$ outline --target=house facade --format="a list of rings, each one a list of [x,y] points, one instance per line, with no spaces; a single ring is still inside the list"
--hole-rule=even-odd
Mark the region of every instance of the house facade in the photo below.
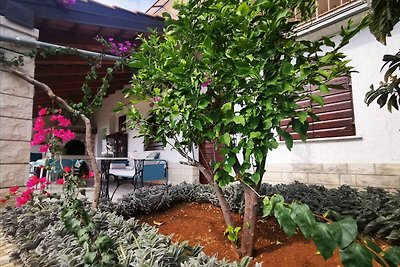
[[[391,114],[384,108],[380,109],[377,104],[371,104],[368,108],[364,101],[365,95],[371,84],[377,85],[384,78],[380,70],[383,64],[382,60],[383,54],[396,54],[399,48],[400,32],[400,25],[397,24],[385,46],[376,41],[373,35],[366,28],[357,34],[342,50],[351,60],[350,64],[357,72],[352,73],[350,77],[344,77],[346,85],[346,90],[334,90],[329,94],[324,96],[325,106],[315,110],[321,121],[311,123],[309,138],[306,143],[296,139],[292,151],[288,151],[283,141],[279,143],[279,148],[271,152],[267,159],[266,172],[263,178],[263,182],[274,183],[288,183],[298,181],[310,184],[319,184],[331,187],[335,187],[346,184],[355,187],[364,188],[368,186],[374,186],[394,190],[400,188],[400,112],[395,110]],[[367,14],[368,6],[365,1],[337,0],[318,0],[318,6],[313,20],[304,24],[299,28],[298,35],[299,39],[315,40],[324,36],[329,36],[339,33],[341,26],[346,26],[349,19],[357,23]],[[169,12],[173,17],[178,15],[172,7],[172,1],[158,0],[147,12],[152,15],[160,15],[164,12]]]
[[[392,114],[373,103],[369,108],[364,102],[364,97],[371,84],[377,85],[384,75],[380,72],[383,54],[394,54],[399,50],[400,25],[397,25],[385,47],[377,42],[367,28],[355,36],[343,50],[357,72],[343,78],[347,88],[341,91],[333,90],[331,94],[324,96],[326,105],[317,112],[322,121],[312,123],[307,143],[296,141],[290,153],[282,141],[277,149],[269,154],[263,181],[270,183],[288,183],[296,180],[304,183],[325,185],[333,187],[345,184],[356,187],[377,186],[391,190],[400,189],[400,112],[394,110]],[[60,44],[90,50],[97,50],[92,38],[97,34],[126,39],[145,31],[146,27],[163,28],[162,20],[156,17],[166,11],[177,17],[172,0],[159,0],[147,11],[148,15],[102,6],[93,2],[78,1],[77,6],[68,10],[60,10],[55,5],[55,0],[6,0],[0,6],[0,35],[10,35],[22,38]],[[32,107],[51,104],[46,95],[24,82],[0,71],[0,112],[1,127],[0,134],[0,187],[22,185],[27,178],[32,122]],[[143,137],[136,137],[138,130],[126,128],[124,114],[112,112],[118,101],[127,101],[122,94],[122,88],[130,83],[130,69],[117,73],[101,109],[94,114],[94,136],[97,156],[101,157],[107,150],[107,136],[121,136],[127,139],[122,153],[130,159],[144,158],[153,152],[158,152],[161,159],[168,160],[169,180],[174,184],[182,182],[200,182],[201,178],[197,169],[179,163],[186,160],[169,146],[163,147],[156,143],[146,146]],[[25,63],[24,71],[51,86],[59,95],[72,100],[79,100],[81,96],[80,86],[87,70],[80,59],[54,57]],[[368,9],[367,4],[362,1],[338,0],[320,0],[314,20],[301,26],[298,33],[299,38],[311,40],[338,33],[341,25],[345,25],[350,17],[356,22],[363,17]],[[32,48],[2,42],[4,47],[17,51],[28,51]],[[150,103],[141,103],[136,107],[145,114],[151,109]],[[200,147],[205,155],[213,147],[206,144]],[[13,17],[12,11],[22,5],[17,17]],[[89,9],[98,12],[96,16],[90,14]],[[199,159],[199,150],[193,153]],[[83,140],[83,133],[77,136]]]

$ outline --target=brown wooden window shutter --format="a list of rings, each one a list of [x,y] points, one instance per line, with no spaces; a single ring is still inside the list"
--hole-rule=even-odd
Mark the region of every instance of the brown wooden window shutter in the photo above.
[[[324,138],[331,137],[354,136],[356,133],[354,121],[353,101],[352,96],[351,77],[340,77],[329,82],[329,84],[341,84],[345,89],[330,89],[331,93],[324,94],[320,93],[317,89],[310,85],[310,89],[315,89],[317,94],[321,95],[323,98],[325,103],[323,107],[314,103],[313,112],[318,116],[319,120],[316,121],[309,117],[308,121],[310,124],[308,131],[308,138]],[[287,127],[291,119],[281,120],[280,126],[284,129],[291,134],[294,139],[301,139],[298,133],[293,132],[291,126]],[[304,107],[309,106],[309,101],[302,101],[298,103],[300,107]]]

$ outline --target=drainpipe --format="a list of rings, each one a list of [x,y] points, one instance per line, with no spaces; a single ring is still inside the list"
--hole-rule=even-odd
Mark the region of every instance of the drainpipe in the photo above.
[[[4,42],[17,44],[31,47],[35,47],[40,48],[40,47],[47,48],[67,48],[67,47],[59,45],[52,44],[50,43],[33,40],[25,39],[17,37],[5,36],[0,34],[0,41]],[[115,61],[121,59],[120,57],[116,56],[109,55],[105,55],[100,53],[86,50],[78,49],[77,50],[78,53],[92,57],[96,57],[103,56],[103,59],[106,60]]]

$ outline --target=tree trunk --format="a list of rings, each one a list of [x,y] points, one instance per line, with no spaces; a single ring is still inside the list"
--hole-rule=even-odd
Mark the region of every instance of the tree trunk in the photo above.
[[[219,201],[220,206],[222,211],[225,222],[227,227],[230,226],[234,226],[234,224],[229,204],[228,204],[221,188],[218,184],[214,181],[212,173],[210,173],[207,169],[200,165],[198,168],[206,178],[208,182],[212,185]]]
[[[100,173],[95,159],[94,148],[92,143],[91,134],[91,123],[89,119],[83,114],[79,114],[80,118],[82,119],[85,124],[85,135],[86,147],[89,158],[93,169],[94,175],[95,186],[94,193],[94,198],[92,204],[92,208],[97,208],[100,194],[101,186]],[[54,94],[54,93],[49,86],[13,68],[7,67],[1,69],[20,78],[33,85],[42,89],[49,97],[51,99],[57,102],[60,106],[65,108],[66,110],[74,115],[78,115],[78,111],[72,108],[65,100],[58,96]]]
[[[253,256],[255,239],[255,229],[257,220],[257,216],[259,204],[259,198],[253,190],[248,185],[244,185],[245,208],[244,213],[243,224],[243,228],[241,243],[240,252],[242,256]],[[259,185],[252,187],[258,193]]]
[[[92,127],[91,126],[91,122],[86,116],[82,115],[81,114],[81,119],[84,121],[85,125],[85,136],[86,148],[92,167],[94,174],[94,183],[95,185],[92,206],[95,210],[98,206],[101,188],[101,181],[100,174],[98,168],[97,161],[96,163],[94,148],[91,135],[92,130],[91,132]]]

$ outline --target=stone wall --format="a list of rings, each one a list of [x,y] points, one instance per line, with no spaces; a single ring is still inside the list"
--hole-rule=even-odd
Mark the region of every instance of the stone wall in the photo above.
[[[263,182],[275,184],[280,183],[290,183],[296,180],[303,183],[310,184],[318,184],[330,187],[337,187],[341,185],[347,185],[358,188],[365,188],[369,186],[378,187],[391,190],[400,189],[400,163],[389,163],[385,164],[371,163],[326,164],[304,163],[283,164],[278,163],[276,164],[267,164],[266,172],[263,178]]]
[[[32,123],[32,112],[34,92],[34,87],[26,82],[10,74],[6,73],[0,69],[0,166],[0,189],[6,187],[17,185],[23,185],[27,179],[29,169],[28,165],[30,154],[30,146]],[[8,20],[0,15],[0,35],[24,38],[25,39],[36,40],[38,36],[38,30],[25,28]],[[34,60],[26,60],[24,65],[19,70],[32,76],[34,75]],[[2,42],[0,42],[0,46],[8,49],[12,51],[21,52],[29,51],[29,48]],[[19,54],[6,50],[0,49],[0,52],[5,52],[7,58],[11,58]]]
[[[197,168],[190,166],[179,164],[181,163],[168,162],[168,175],[169,183],[173,184],[174,185],[184,182],[191,183],[199,183],[199,171]]]

